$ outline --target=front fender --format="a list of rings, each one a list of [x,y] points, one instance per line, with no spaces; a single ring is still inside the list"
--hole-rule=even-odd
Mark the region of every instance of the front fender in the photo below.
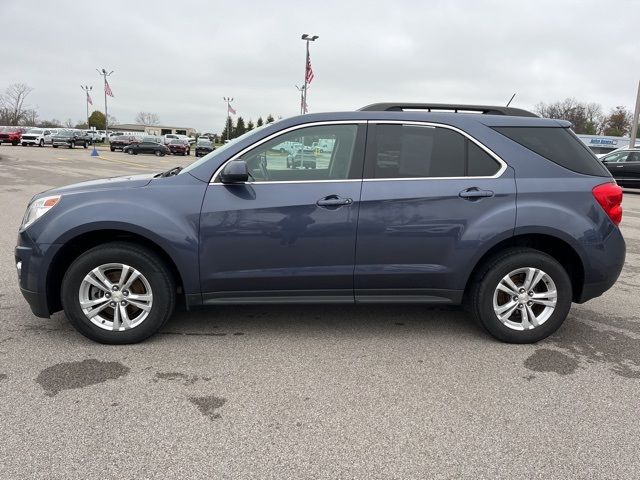
[[[207,185],[185,174],[183,179],[174,178],[151,182],[148,187],[65,194],[60,203],[60,210],[56,210],[55,215],[47,215],[33,225],[28,233],[37,244],[64,245],[81,235],[102,230],[122,231],[141,236],[156,244],[170,256],[178,269],[183,281],[185,292],[196,293],[200,292],[199,277],[198,240],[200,209]]]

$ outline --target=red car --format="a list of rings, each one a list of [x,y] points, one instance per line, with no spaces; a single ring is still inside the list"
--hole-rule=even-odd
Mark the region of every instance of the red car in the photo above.
[[[5,127],[0,130],[0,143],[10,143],[15,146],[21,142],[23,130],[18,127]]]
[[[190,155],[190,146],[187,140],[174,139],[170,143],[166,145],[172,153],[170,154],[178,155],[176,154],[185,155]]]

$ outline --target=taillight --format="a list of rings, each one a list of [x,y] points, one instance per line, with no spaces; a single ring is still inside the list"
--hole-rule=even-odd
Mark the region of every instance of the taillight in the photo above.
[[[621,205],[623,196],[622,188],[615,183],[606,183],[594,187],[592,191],[594,197],[615,225],[619,225],[622,219],[622,209]]]

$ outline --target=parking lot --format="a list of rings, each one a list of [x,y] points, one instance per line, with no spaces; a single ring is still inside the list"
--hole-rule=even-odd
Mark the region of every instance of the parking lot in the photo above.
[[[94,178],[159,171],[190,163],[195,157],[130,155],[102,150],[100,158],[90,156],[91,150],[0,146],[0,275],[0,478],[529,478],[635,478],[639,470],[640,408],[640,193],[626,193],[622,229],[627,242],[627,263],[616,286],[604,295],[583,305],[574,305],[564,326],[553,336],[537,345],[510,345],[497,342],[471,322],[469,316],[459,309],[412,306],[228,306],[194,312],[178,312],[159,334],[136,346],[107,346],[93,343],[72,329],[61,312],[47,320],[34,317],[19,292],[13,256],[17,230],[29,198],[44,189]]]

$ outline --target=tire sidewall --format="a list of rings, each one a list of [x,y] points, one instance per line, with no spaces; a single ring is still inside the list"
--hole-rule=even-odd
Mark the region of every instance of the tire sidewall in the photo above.
[[[569,312],[572,301],[572,286],[569,276],[562,266],[553,258],[541,252],[533,252],[519,253],[504,258],[497,262],[483,278],[478,293],[476,306],[479,318],[484,327],[494,336],[503,341],[514,343],[534,343],[552,334],[561,326]],[[493,308],[493,294],[498,284],[503,277],[512,271],[523,267],[532,267],[540,269],[549,275],[555,284],[558,294],[556,307],[553,313],[542,325],[526,331],[516,331],[503,324],[497,317]]]
[[[147,338],[156,332],[172,314],[175,304],[175,287],[168,271],[158,260],[148,254],[145,250],[127,249],[114,245],[95,248],[87,252],[74,261],[65,274],[62,285],[62,298],[63,308],[67,317],[74,327],[87,337],[100,343],[119,344],[135,343]],[[153,295],[153,303],[151,311],[145,320],[135,328],[125,331],[115,332],[103,329],[92,323],[84,314],[79,303],[79,289],[84,278],[92,269],[108,263],[121,263],[126,264],[140,271],[150,284]]]

